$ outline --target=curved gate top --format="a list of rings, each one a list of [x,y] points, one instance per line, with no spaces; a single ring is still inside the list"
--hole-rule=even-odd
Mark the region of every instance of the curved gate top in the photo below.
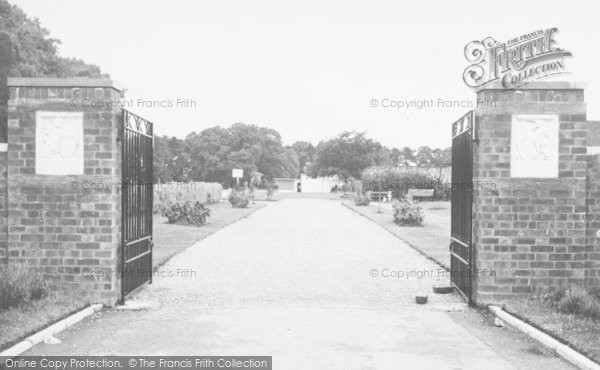
[[[472,292],[472,269],[473,257],[472,234],[472,207],[473,199],[472,195],[473,167],[473,135],[474,113],[470,111],[452,124],[452,160],[451,209],[451,241],[450,245],[451,257],[451,283],[471,304]]]
[[[121,271],[122,275],[121,288],[121,302],[130,293],[145,283],[152,281],[152,260],[153,238],[152,220],[153,212],[153,124],[146,120],[126,110],[122,110],[123,133],[122,145],[122,224]]]

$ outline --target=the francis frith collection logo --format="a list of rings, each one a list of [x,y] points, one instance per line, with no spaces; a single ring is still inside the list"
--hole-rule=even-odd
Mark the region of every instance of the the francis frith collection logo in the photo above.
[[[473,41],[466,45],[464,52],[466,59],[473,64],[466,68],[463,74],[464,83],[473,88],[479,88],[498,80],[504,89],[518,88],[530,82],[554,75],[566,73],[564,58],[572,56],[571,52],[558,47],[555,37],[558,32],[558,28],[543,29],[523,35],[502,43],[489,36],[481,41]]]

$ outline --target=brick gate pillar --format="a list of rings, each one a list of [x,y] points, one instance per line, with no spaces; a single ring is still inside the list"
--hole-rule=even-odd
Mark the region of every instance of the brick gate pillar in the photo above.
[[[12,78],[7,82],[10,89],[7,159],[8,227],[7,231],[9,263],[22,263],[39,267],[47,281],[51,281],[54,289],[80,290],[91,294],[93,300],[113,305],[118,298],[119,287],[118,270],[118,251],[120,239],[120,187],[121,179],[119,129],[121,114],[116,105],[123,92],[111,80],[78,78],[59,79],[37,78]]]
[[[588,156],[588,137],[593,128],[586,120],[586,108],[582,83],[538,82],[513,90],[504,90],[493,87],[481,89],[477,94],[478,106],[475,112],[474,178],[473,221],[474,262],[475,270],[473,294],[476,304],[496,303],[516,294],[532,293],[537,286],[554,286],[571,282],[587,281],[600,266],[593,259],[598,259],[596,231],[591,232],[591,225],[600,228],[600,215],[592,215],[593,200],[587,173],[595,171],[599,162]],[[600,194],[596,188],[595,196]]]

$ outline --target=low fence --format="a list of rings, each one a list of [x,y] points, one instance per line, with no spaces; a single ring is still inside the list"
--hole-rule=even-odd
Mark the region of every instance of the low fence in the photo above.
[[[439,168],[430,167],[426,168],[422,167],[398,167],[401,171],[409,173],[416,173],[426,175],[432,178],[440,181],[444,183],[449,183],[451,180],[451,167],[447,167]]]

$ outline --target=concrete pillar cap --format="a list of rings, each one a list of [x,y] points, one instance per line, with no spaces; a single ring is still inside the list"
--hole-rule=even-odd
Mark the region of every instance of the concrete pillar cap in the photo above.
[[[80,77],[70,78],[48,78],[44,77],[24,78],[20,78],[10,77],[7,82],[7,87],[56,87],[79,88],[111,88],[118,91],[123,91],[123,88],[117,83],[111,79],[107,78],[84,78]]]
[[[509,91],[516,90],[514,91],[523,90],[584,90],[587,86],[586,82],[576,81],[541,81],[531,82],[521,87],[507,89],[502,86],[499,80],[479,88],[475,91],[478,92],[492,90],[500,90],[504,91],[509,90]]]

